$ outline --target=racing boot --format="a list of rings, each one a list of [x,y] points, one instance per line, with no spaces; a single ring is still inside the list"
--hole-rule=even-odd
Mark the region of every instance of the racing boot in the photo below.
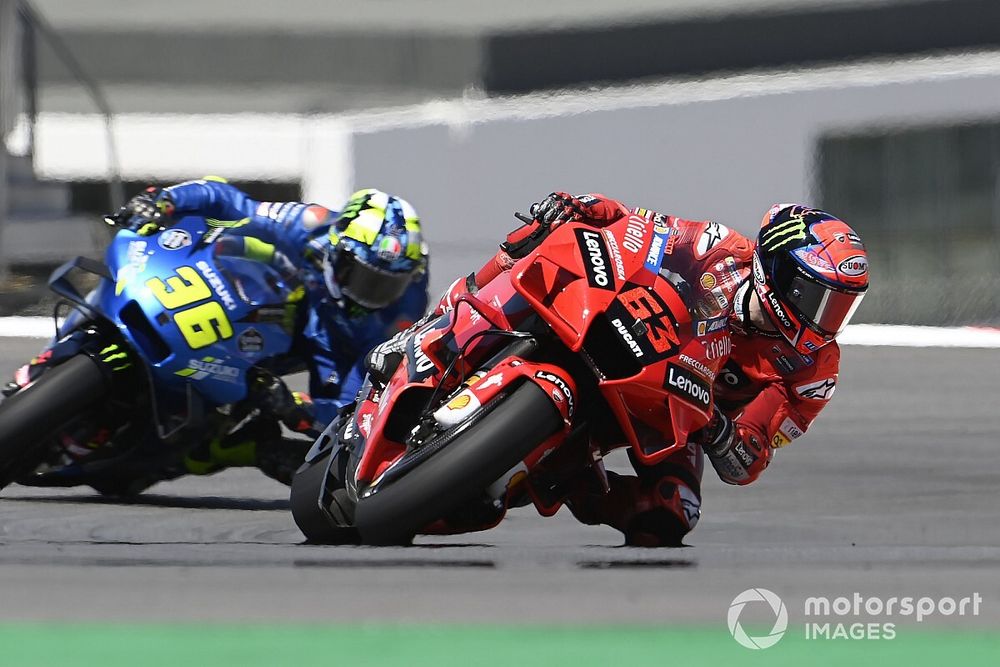
[[[478,498],[472,499],[443,519],[434,522],[420,530],[421,534],[428,535],[447,535],[483,531],[494,527],[499,524],[506,514],[505,506],[502,502],[485,496]]]
[[[273,442],[281,439],[281,426],[272,419],[259,417],[248,421],[236,430],[203,443],[187,454],[184,459],[184,467],[187,474],[208,475],[230,467],[249,467],[257,465],[259,444],[263,442]]]
[[[627,476],[608,471],[608,489],[606,493],[596,487],[576,489],[566,500],[566,504],[577,520],[589,525],[608,525],[622,532],[627,546],[657,547],[681,546],[683,537],[695,527],[700,516],[700,495],[687,483],[675,476],[664,476],[652,483],[634,476]]]
[[[286,485],[290,485],[295,472],[302,463],[312,444],[312,440],[283,438],[280,425],[271,419],[258,417],[249,421],[233,432],[205,443],[186,455],[184,459],[184,467],[187,474],[207,475],[232,467],[256,467],[269,477]]]

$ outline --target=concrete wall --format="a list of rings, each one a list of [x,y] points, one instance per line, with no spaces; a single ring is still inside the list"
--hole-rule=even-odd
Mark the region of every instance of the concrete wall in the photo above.
[[[511,215],[556,188],[576,192],[597,190],[633,203],[689,217],[712,218],[752,234],[765,210],[775,201],[815,201],[818,195],[812,172],[816,142],[823,133],[1000,117],[1000,51],[975,54],[822,68],[793,73],[746,75],[692,82],[608,89],[596,93],[435,102],[399,110],[335,116],[122,116],[117,122],[125,178],[167,181],[214,173],[255,180],[270,172],[284,180],[300,175],[307,199],[336,206],[355,186],[378,186],[407,196],[422,213],[434,252],[432,288],[441,290],[456,274],[474,269],[514,223]],[[44,117],[39,125],[36,163],[47,176],[66,179],[103,178],[105,166],[98,119],[59,115]]]
[[[771,202],[817,200],[818,194],[812,171],[818,136],[877,126],[892,127],[1000,116],[1000,54],[990,53],[977,56],[858,67],[843,67],[777,76],[744,76],[705,82],[644,87],[586,97],[518,98],[498,103],[468,103],[439,108],[430,118],[404,114],[360,124],[354,139],[354,182],[407,193],[427,221],[427,237],[441,246],[438,263],[463,270],[472,265],[468,250],[489,248],[514,223],[509,214],[557,188],[575,192],[597,190],[635,204],[689,217],[717,219],[745,233],[753,233]]]

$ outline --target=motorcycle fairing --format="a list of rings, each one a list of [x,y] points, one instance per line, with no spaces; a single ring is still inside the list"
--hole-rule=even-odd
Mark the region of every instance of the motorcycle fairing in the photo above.
[[[637,223],[634,216],[604,228],[604,239],[613,238],[616,242],[604,244],[611,258],[614,289],[590,289],[594,279],[586,263],[590,261],[573,230],[581,225],[563,224],[535,253],[519,261],[510,272],[510,282],[572,351],[585,353],[599,375],[598,385],[640,461],[649,464],[659,462],[686,444],[689,434],[705,425],[712,414],[709,406],[686,400],[665,388],[669,362],[682,353],[709,366],[703,346],[696,339],[689,307],[673,284],[646,268],[646,255],[651,242],[648,237],[639,252],[629,252],[626,235]],[[672,435],[672,441],[665,439],[657,446],[641,434],[651,429]],[[613,357],[617,368],[629,369],[615,377],[601,361]],[[631,359],[631,366],[617,363],[619,354]],[[617,245],[621,266],[613,252]],[[608,337],[614,337],[613,347],[609,349]]]
[[[259,313],[267,309],[284,309],[289,286],[271,266],[244,258],[215,255],[213,245],[200,243],[197,238],[211,232],[200,218],[188,216],[161,234],[142,238],[130,230],[119,231],[106,252],[106,262],[114,279],[99,287],[98,307],[118,328],[127,341],[144,355],[156,383],[179,392],[188,382],[195,382],[199,393],[217,404],[235,403],[246,395],[246,372],[263,359],[285,353],[291,345],[290,332],[278,321],[260,321]],[[175,239],[186,233],[189,243],[178,247],[160,242],[167,232]]]

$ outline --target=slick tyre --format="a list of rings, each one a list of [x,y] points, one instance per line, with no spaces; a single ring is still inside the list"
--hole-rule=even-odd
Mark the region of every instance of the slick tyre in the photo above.
[[[371,494],[358,499],[355,511],[354,521],[364,544],[381,545],[408,544],[419,530],[435,520],[448,515],[467,502],[475,499],[492,483],[513,467],[562,426],[562,419],[552,401],[541,388],[529,381],[519,387],[480,420],[467,428],[448,445],[404,476]]]
[[[49,438],[92,407],[102,402],[108,391],[108,382],[97,362],[86,356],[79,355],[45,372],[37,381],[0,403],[0,490],[31,469],[41,460],[39,450]]]
[[[300,466],[293,479],[290,494],[290,504],[294,520],[309,544],[333,544],[338,545],[359,544],[360,540],[357,530],[352,527],[344,527],[336,525],[331,517],[331,513],[343,515],[352,511],[354,507],[344,508],[348,501],[346,491],[342,488],[338,488],[331,494],[322,494],[325,481],[329,488],[343,487],[336,479],[327,480],[330,470],[332,452]],[[344,453],[336,447],[333,451],[339,455]],[[336,466],[341,461],[333,461]]]

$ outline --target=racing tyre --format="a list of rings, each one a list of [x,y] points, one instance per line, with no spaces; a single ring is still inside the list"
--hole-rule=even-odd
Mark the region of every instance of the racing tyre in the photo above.
[[[461,507],[481,494],[483,490],[522,460],[563,425],[562,418],[546,393],[534,383],[528,382],[519,387],[482,418],[467,428],[446,446],[404,476],[371,494],[358,499],[353,519],[364,544],[381,545],[408,544],[421,528]]]
[[[331,473],[331,455],[344,453],[338,448],[334,448],[332,453],[327,454],[302,465],[293,478],[290,493],[290,502],[293,518],[309,544],[360,544],[360,539],[357,530],[352,527],[337,526],[329,514],[345,515],[346,492],[338,481],[332,478],[327,482],[327,478]],[[332,493],[324,493],[324,484],[333,489]],[[340,461],[334,461],[335,466]]]
[[[59,431],[91,407],[101,402],[108,393],[108,382],[97,362],[84,355],[78,355],[47,371],[36,381],[0,403],[0,490],[40,463],[39,450],[47,439]]]

